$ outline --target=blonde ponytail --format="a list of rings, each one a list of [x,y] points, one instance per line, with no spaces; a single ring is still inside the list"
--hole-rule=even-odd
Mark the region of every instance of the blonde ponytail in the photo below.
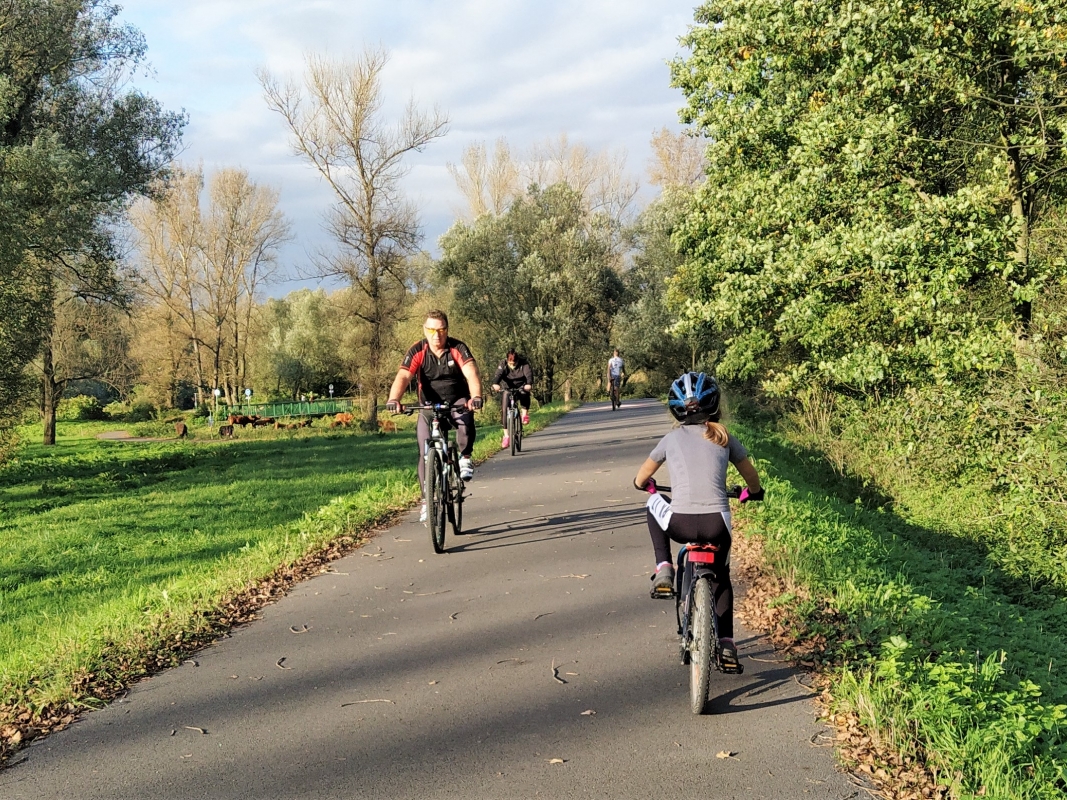
[[[709,420],[705,423],[706,427],[703,436],[709,441],[722,447],[727,447],[729,439],[728,431],[725,426],[718,422]]]

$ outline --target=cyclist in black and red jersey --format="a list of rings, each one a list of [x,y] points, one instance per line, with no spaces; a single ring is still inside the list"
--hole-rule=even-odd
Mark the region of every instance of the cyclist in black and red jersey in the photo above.
[[[451,421],[457,431],[457,442],[460,452],[460,476],[465,482],[473,478],[472,452],[476,436],[476,430],[473,411],[482,408],[481,379],[475,360],[466,344],[448,336],[448,318],[444,311],[434,310],[428,313],[424,325],[425,338],[416,343],[407,351],[392,385],[386,407],[395,412],[404,410],[401,400],[414,377],[421,404],[448,404],[451,408]],[[416,429],[419,449],[418,474],[421,488],[425,486],[425,463],[422,456],[430,436],[430,413],[422,412]],[[421,519],[425,521],[426,509],[424,504]]]
[[[524,425],[529,423],[530,393],[532,389],[533,379],[532,367],[529,361],[512,347],[507,351],[505,360],[500,363],[492,380],[492,388],[494,392],[501,392],[502,387],[512,393],[521,408],[522,421]],[[501,401],[501,416],[504,432],[501,447],[506,450],[510,444],[506,426],[507,396],[502,394]]]

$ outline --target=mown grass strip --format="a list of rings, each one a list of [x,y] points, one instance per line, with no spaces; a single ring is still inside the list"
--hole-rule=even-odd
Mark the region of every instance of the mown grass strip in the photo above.
[[[122,443],[95,440],[98,426],[75,426],[54,450],[29,445],[0,470],[0,735],[11,744],[29,739],[42,713],[103,697],[167,659],[147,656],[160,650],[181,653],[217,630],[217,620],[233,618],[219,609],[237,595],[341,537],[358,534],[417,500],[414,433],[409,427],[389,436],[358,435],[353,432],[305,430],[219,442]],[[557,403],[531,413],[531,433],[547,425],[571,408]],[[499,449],[488,425],[474,455],[483,458]]]
[[[982,545],[950,534],[954,525],[919,525],[861,487],[837,477],[818,455],[793,448],[768,430],[738,424],[733,426],[767,473],[768,499],[761,507],[746,509],[746,530],[763,538],[768,565],[800,592],[782,597],[796,636],[817,641],[829,664],[834,710],[856,714],[878,743],[926,764],[952,797],[1062,798],[1067,787],[1067,606],[1053,585],[1038,586],[1007,573]]]

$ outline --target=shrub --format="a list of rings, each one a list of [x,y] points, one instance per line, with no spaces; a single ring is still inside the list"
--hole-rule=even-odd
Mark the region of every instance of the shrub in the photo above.
[[[104,410],[97,398],[85,395],[79,395],[74,397],[61,399],[57,411],[57,420],[69,422],[105,419]]]

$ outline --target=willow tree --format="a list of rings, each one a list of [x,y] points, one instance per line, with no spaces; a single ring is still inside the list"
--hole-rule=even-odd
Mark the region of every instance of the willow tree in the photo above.
[[[315,264],[315,277],[342,280],[353,290],[345,310],[360,332],[366,359],[357,370],[366,400],[366,425],[376,428],[377,404],[395,372],[396,324],[405,317],[409,299],[410,259],[418,253],[422,233],[416,209],[405,197],[400,183],[408,170],[404,158],[423,149],[446,132],[448,119],[438,108],[424,113],[412,101],[394,124],[385,121],[382,76],[388,58],[382,50],[368,50],[354,60],[332,60],[319,56],[308,56],[302,83],[280,81],[265,71],[258,74],[269,107],[285,120],[295,153],[312,165],[332,190],[335,201],[326,218],[327,228],[337,244],[336,253],[320,255]]]

